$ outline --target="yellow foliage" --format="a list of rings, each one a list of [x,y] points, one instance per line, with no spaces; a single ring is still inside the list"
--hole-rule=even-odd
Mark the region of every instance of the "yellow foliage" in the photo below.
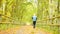
[[[7,17],[11,17],[11,15],[9,11],[8,11],[6,15]]]
[[[2,10],[0,10],[0,14],[2,14]]]

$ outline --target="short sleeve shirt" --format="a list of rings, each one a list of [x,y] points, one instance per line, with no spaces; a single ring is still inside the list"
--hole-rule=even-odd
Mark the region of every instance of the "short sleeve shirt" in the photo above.
[[[35,21],[37,20],[37,16],[34,16],[32,17],[34,22]]]

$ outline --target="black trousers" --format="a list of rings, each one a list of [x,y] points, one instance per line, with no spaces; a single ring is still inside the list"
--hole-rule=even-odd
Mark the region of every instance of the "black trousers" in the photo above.
[[[36,21],[33,21],[33,27],[34,29],[36,25]]]

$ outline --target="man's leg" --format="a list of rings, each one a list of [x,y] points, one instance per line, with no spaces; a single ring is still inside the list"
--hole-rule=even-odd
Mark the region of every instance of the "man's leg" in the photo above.
[[[33,27],[34,29],[36,25],[36,21],[33,21]]]
[[[33,29],[34,27],[34,20],[33,22]]]

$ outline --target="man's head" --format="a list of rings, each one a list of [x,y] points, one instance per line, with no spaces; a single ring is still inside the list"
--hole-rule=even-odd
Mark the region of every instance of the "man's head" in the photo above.
[[[36,14],[33,15],[36,16]]]

